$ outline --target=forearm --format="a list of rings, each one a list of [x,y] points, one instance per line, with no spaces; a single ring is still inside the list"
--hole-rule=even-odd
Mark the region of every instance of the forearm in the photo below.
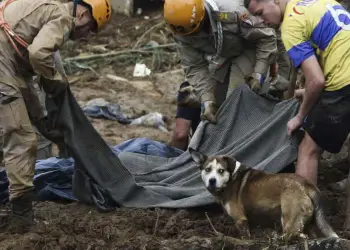
[[[212,77],[209,71],[209,62],[205,58],[205,53],[195,47],[192,40],[184,37],[176,36],[175,41],[177,42],[177,46],[182,66],[184,70],[185,75],[188,81],[194,88],[196,92],[196,96],[202,101],[215,100],[214,95],[212,90],[215,88],[215,81]]]
[[[319,99],[324,88],[322,84],[316,83],[311,81],[306,83],[306,86],[303,98],[303,102],[302,102],[301,106],[297,115],[301,117],[301,118],[305,118],[316,103]]]
[[[319,99],[324,89],[325,85],[325,81],[323,73],[321,67],[320,67],[316,57],[313,55],[306,59],[301,65],[303,73],[305,76],[305,91],[302,103],[298,113],[298,117],[304,118],[308,115],[310,111]]]
[[[267,72],[270,65],[276,61],[277,52],[277,46],[276,37],[271,29],[270,31],[256,28],[251,30],[245,34],[245,38],[249,41],[254,43],[255,45],[256,61],[254,69],[254,72],[259,74],[266,75]]]
[[[240,33],[243,38],[252,43],[255,44],[256,52],[256,63],[254,68],[254,72],[266,76],[270,63],[271,64],[274,62],[277,54],[277,47],[276,34],[274,30],[263,25],[260,18],[248,14],[245,19],[240,20]],[[241,15],[246,15],[242,11]]]
[[[53,4],[50,9],[50,14],[46,21],[41,28],[27,49],[29,54],[29,60],[32,66],[34,71],[37,75],[42,76],[48,79],[53,80],[57,80],[57,78],[61,78],[55,67],[55,64],[53,55],[62,45],[65,41],[73,26],[73,20],[71,16],[66,13],[63,13],[57,6]]]
[[[215,99],[214,91],[215,89],[215,81],[211,76],[211,75],[208,70],[207,67],[203,66],[204,67],[185,67],[185,71],[186,77],[192,86],[195,88],[197,97],[203,102],[206,101],[214,101]]]

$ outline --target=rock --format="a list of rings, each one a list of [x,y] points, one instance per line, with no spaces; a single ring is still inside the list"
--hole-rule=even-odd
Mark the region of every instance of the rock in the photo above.
[[[345,191],[346,186],[347,178],[344,179],[338,182],[332,183],[328,186],[334,191],[337,192],[341,192]]]
[[[341,162],[346,161],[348,155],[349,143],[350,136],[348,136],[348,137],[343,145],[340,152],[336,154],[332,154],[328,152],[325,151],[322,155],[322,157],[321,159],[330,165],[331,168],[334,165],[336,165]]]
[[[130,82],[126,79],[115,75],[108,74],[107,73],[106,77],[111,80],[119,82]]]
[[[105,53],[109,51],[106,47],[106,45],[104,44],[99,44],[101,45],[97,45],[91,46],[91,52],[99,54],[101,53]]]

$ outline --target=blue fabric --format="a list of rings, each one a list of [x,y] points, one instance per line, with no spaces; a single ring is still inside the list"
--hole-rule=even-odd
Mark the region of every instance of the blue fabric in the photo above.
[[[122,124],[130,124],[132,120],[133,119],[129,119],[122,113],[121,108],[118,104],[114,104],[108,103],[109,104],[101,105],[89,105],[83,108],[85,115],[96,118],[104,118],[120,122]]]
[[[315,54],[314,51],[314,49],[311,44],[311,41],[307,41],[294,46],[287,52],[293,63],[293,66],[296,68],[300,66],[304,61],[310,57]]]
[[[313,42],[318,46],[320,50],[325,50],[336,34],[342,29],[336,22],[330,11],[327,11],[321,19],[320,21],[314,29],[311,36]],[[345,15],[339,15],[338,17],[340,21],[346,25],[350,23],[350,18]],[[341,9],[346,10],[341,6],[333,6],[334,10]]]
[[[72,195],[72,181],[74,169],[74,161],[72,158],[66,159],[61,159],[54,157],[51,158],[37,161],[35,168],[34,184],[38,199],[42,201],[46,201],[63,200],[74,201],[78,200]],[[159,142],[145,138],[138,138],[134,139],[131,139],[111,148],[113,152],[117,155],[122,152],[132,152],[142,154],[171,158],[176,157],[183,153],[183,151]],[[8,180],[6,174],[5,169],[0,169],[0,203],[5,204],[8,200]]]

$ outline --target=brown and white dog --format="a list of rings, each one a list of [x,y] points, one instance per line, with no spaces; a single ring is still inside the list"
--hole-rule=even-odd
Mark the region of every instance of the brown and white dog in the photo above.
[[[316,186],[315,186],[302,177],[295,174],[268,174],[262,171],[256,170],[245,166],[231,157],[225,155],[211,156],[209,157],[191,148],[189,149],[192,159],[200,166],[201,176],[206,188],[223,207],[228,214],[234,219],[238,230],[246,236],[250,237],[248,222],[248,218],[267,216],[281,221],[283,232],[282,238],[287,241],[292,237],[296,237],[306,238],[304,232],[307,225],[316,226],[323,235],[328,238],[332,237],[339,238],[325,219],[324,213],[319,203],[320,193]]]

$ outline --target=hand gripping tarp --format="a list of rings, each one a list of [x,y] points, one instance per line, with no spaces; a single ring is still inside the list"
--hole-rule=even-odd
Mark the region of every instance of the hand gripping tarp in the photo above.
[[[176,158],[165,158],[132,153],[120,153],[118,158],[110,149],[85,116],[69,89],[63,98],[47,101],[48,110],[54,125],[64,131],[66,148],[75,161],[75,167],[73,181],[73,194],[82,202],[93,203],[102,209],[116,206],[133,207],[194,207],[210,204],[215,201],[206,190],[201,180],[198,167],[191,159],[188,150]],[[238,86],[221,107],[218,113],[218,121],[216,125],[205,122],[201,122],[189,146],[209,155],[216,154],[227,154],[234,157],[239,161],[255,168],[272,173],[278,172],[295,160],[297,156],[297,137],[288,138],[286,123],[297,113],[299,103],[295,100],[290,100],[279,102],[270,98],[256,95],[245,85]]]

